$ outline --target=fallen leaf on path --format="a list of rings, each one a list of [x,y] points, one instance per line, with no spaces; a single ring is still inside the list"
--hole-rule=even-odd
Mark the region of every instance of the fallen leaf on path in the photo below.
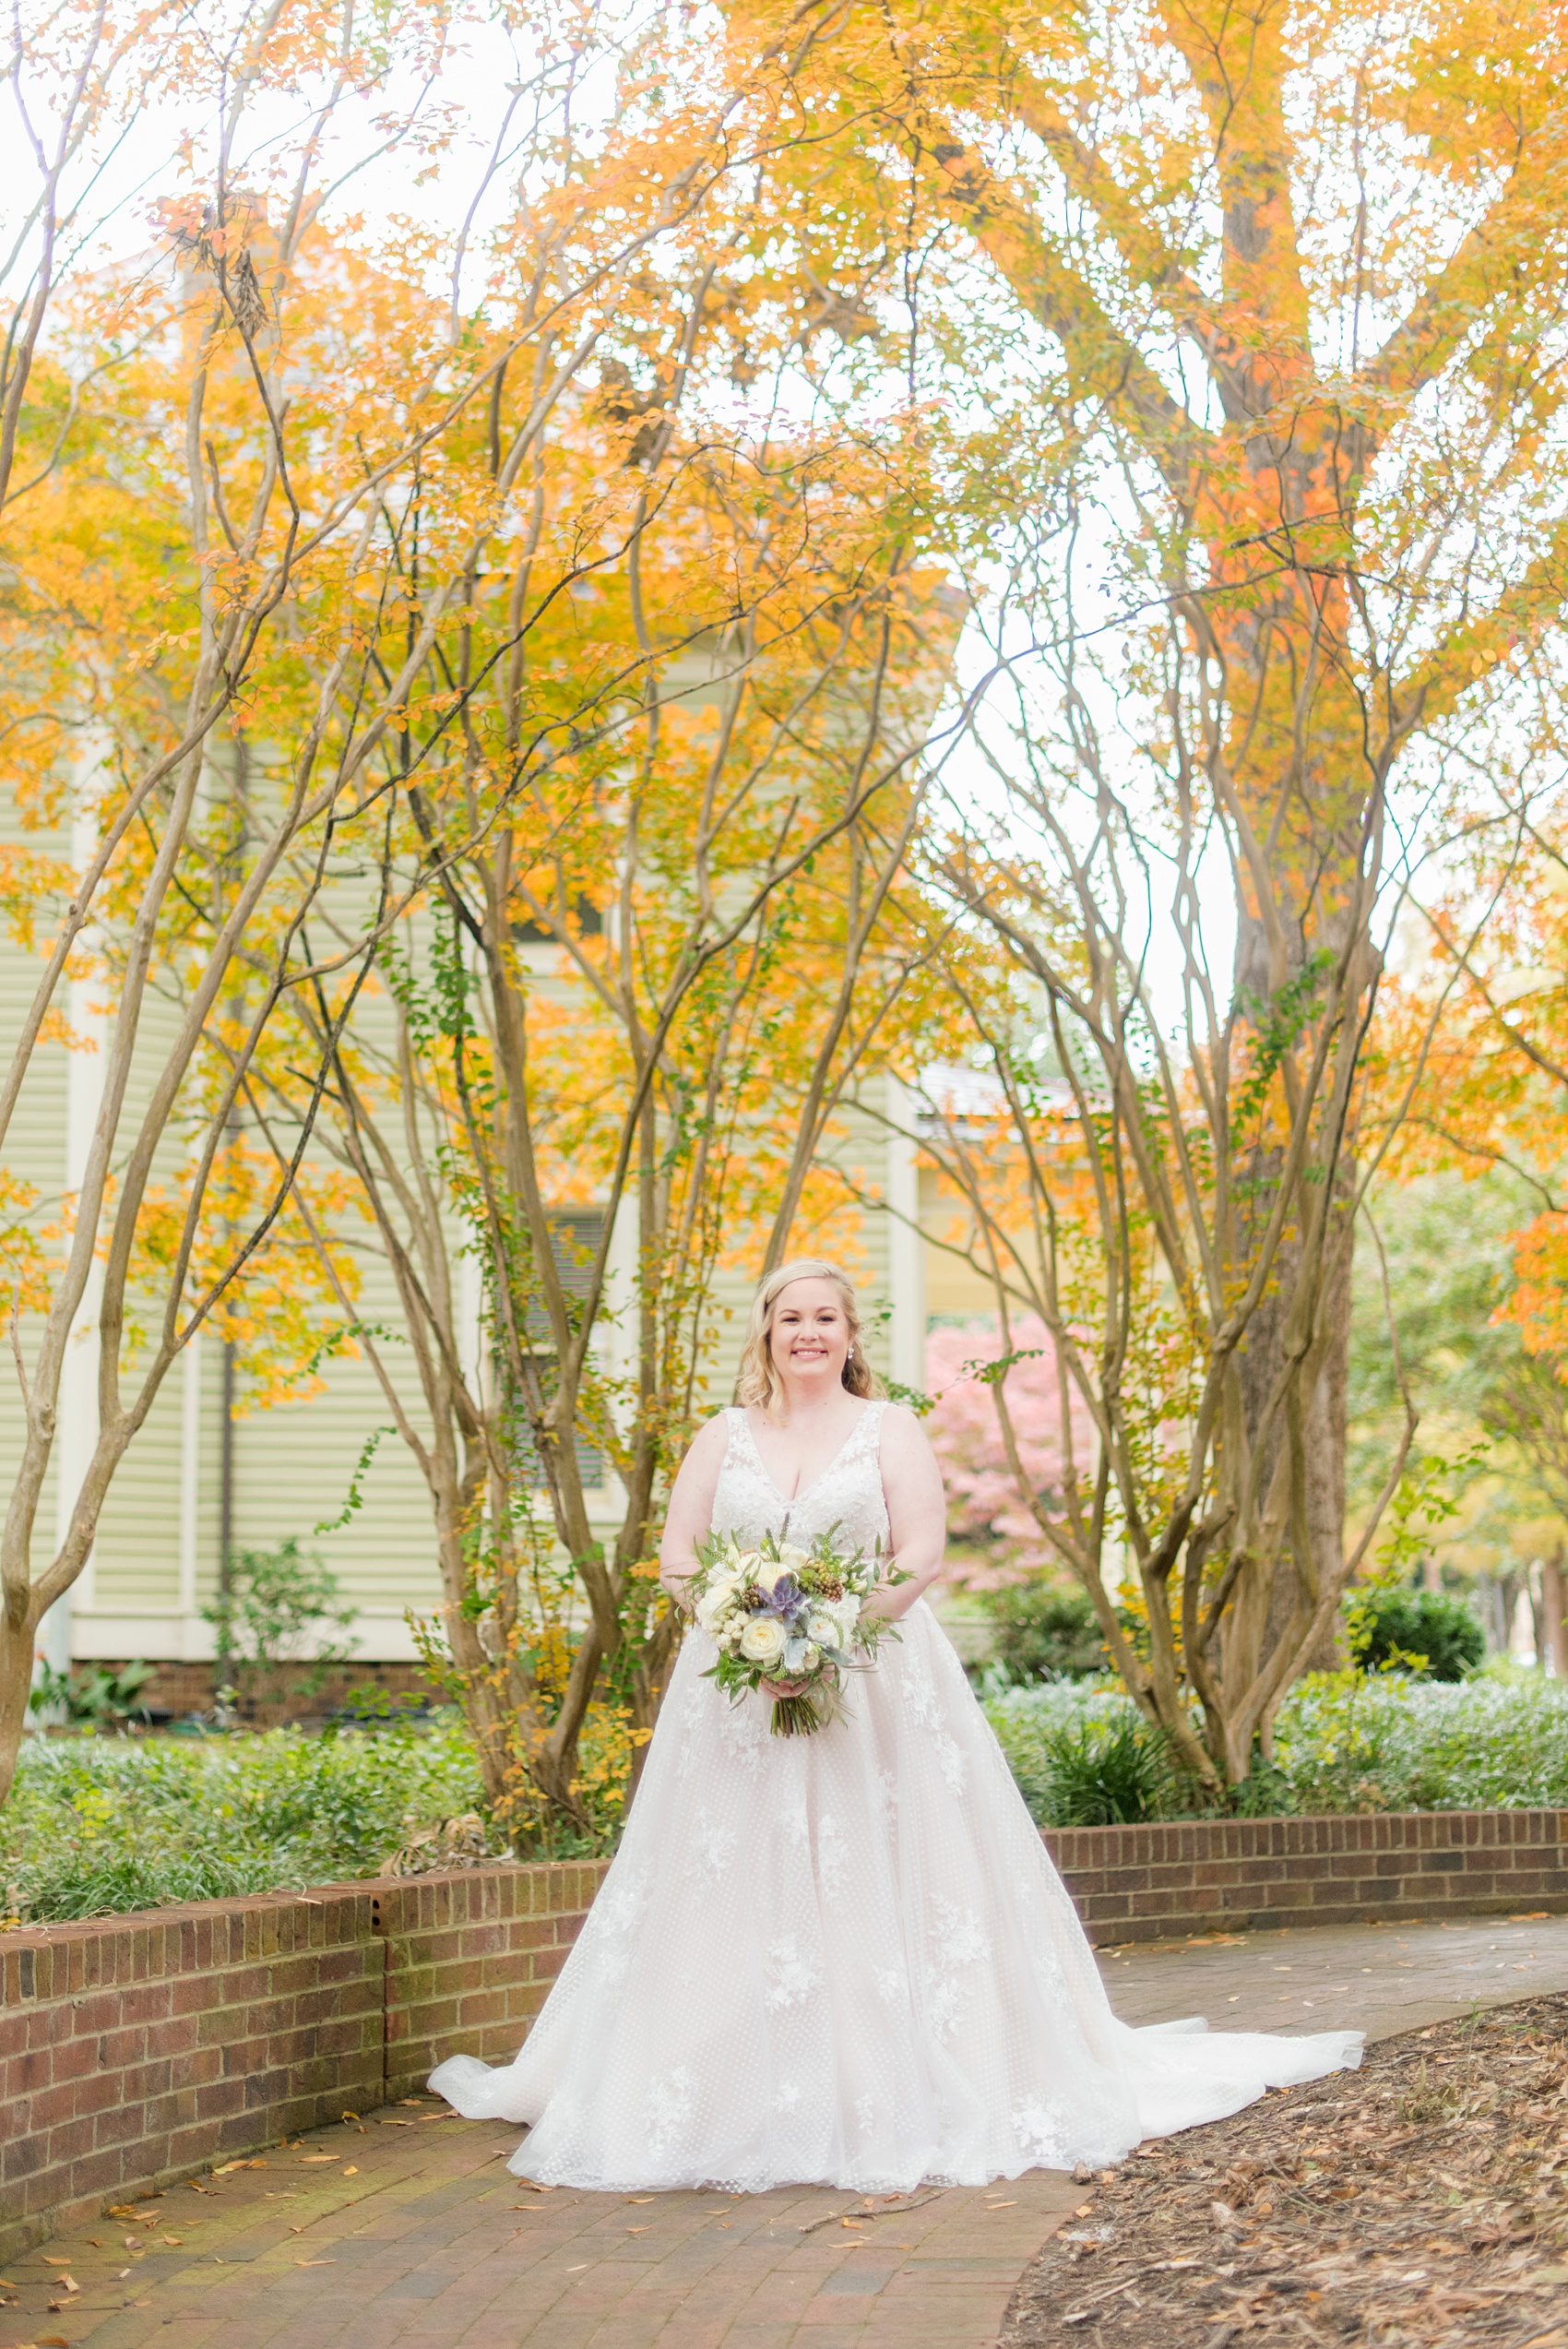
[[[630,2226],[625,2231],[630,2235],[638,2235],[651,2230],[649,2224],[645,2224],[639,2225]]]
[[[336,2260],[329,2259],[314,2259],[295,2260],[294,2264],[301,2267],[311,2267],[327,2264],[333,2264]]]
[[[356,2176],[360,2174],[358,2166],[354,2164],[348,2164],[340,2174],[345,2176]]]

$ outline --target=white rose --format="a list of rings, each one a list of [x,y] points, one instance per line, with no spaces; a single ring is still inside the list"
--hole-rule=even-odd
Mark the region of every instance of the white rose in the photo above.
[[[706,1631],[714,1632],[732,1604],[742,1584],[731,1576],[713,1580],[699,1600],[695,1610],[697,1622]]]
[[[820,1646],[833,1647],[840,1644],[839,1624],[836,1615],[827,1606],[814,1606],[807,1616],[804,1627],[809,1639]]]
[[[822,1654],[819,1647],[808,1640],[804,1647],[801,1659],[801,1669],[808,1673],[814,1672],[822,1662]]]
[[[749,1661],[766,1666],[777,1664],[783,1655],[785,1645],[785,1633],[778,1618],[761,1616],[748,1622],[741,1638],[741,1651]]]
[[[809,1553],[796,1544],[786,1543],[778,1545],[778,1571],[791,1573],[798,1578],[811,1561]]]
[[[839,1633],[839,1645],[851,1637],[859,1622],[861,1611],[861,1602],[855,1595],[847,1593],[842,1599],[829,1604],[825,1610],[836,1620]]]
[[[753,1549],[734,1554],[731,1570],[739,1587],[743,1588],[758,1580],[766,1567],[766,1562],[759,1552]]]

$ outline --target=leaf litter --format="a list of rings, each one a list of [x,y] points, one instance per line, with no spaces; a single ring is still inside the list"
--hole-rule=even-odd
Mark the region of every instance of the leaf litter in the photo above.
[[[1140,2158],[1099,2175],[1071,2226],[1048,2243],[1019,2283],[1000,2349],[1221,2349],[1277,2343],[1361,2343],[1372,2349],[1568,2349],[1568,1997],[1555,1995],[1403,2035],[1369,2048],[1362,2069],[1275,2093],[1229,2119],[1139,2150]]]

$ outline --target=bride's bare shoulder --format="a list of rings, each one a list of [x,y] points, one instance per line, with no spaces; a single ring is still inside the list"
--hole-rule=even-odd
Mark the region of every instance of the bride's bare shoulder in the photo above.
[[[930,1441],[917,1413],[908,1406],[889,1401],[884,1407],[879,1437],[878,1450],[884,1472],[918,1464],[922,1467],[933,1460]]]

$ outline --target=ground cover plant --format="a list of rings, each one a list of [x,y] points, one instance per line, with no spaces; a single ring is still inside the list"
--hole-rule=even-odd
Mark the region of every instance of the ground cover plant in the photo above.
[[[1241,1811],[1324,1813],[1535,1806],[1568,1803],[1568,1687],[1538,1679],[1479,1677],[1459,1685],[1421,1682],[1392,1674],[1313,1675],[1297,1686],[1279,1711],[1273,1762],[1258,1760],[1237,1797]],[[1159,1729],[1146,1722],[1120,1686],[1108,1678],[1005,1690],[985,1699],[985,1709],[1032,1812],[1044,1824],[1075,1825],[1191,1815],[1196,1807],[1192,1783],[1161,1763],[1166,1755]]]
[[[456,1707],[424,1722],[398,1714],[312,1735],[294,1726],[183,1737],[156,1735],[30,1737],[23,1741],[12,1798],[0,1814],[0,1924],[43,1923],[394,1873],[407,1875],[497,1858],[570,1859],[613,1848],[630,1784],[631,1747],[622,1713],[596,1706],[581,1747],[580,1796],[587,1826],[562,1821],[540,1807],[519,1827],[488,1810],[473,1738]]]
[[[6,1916],[22,1922],[49,1922],[371,1876],[428,1822],[472,1812],[480,1799],[480,1777],[471,1742],[455,1716],[423,1727],[399,1724],[316,1737],[284,1729],[200,1739],[76,1737],[24,1740],[13,1798],[0,1816],[0,1877]]]
[[[1509,2349],[1563,2349],[1568,2260],[1567,1998],[1560,1995],[1401,2035],[1370,2049],[1363,2069],[1276,2093],[1224,2122],[1165,2140],[1095,2180],[1068,2225],[1047,2245],[1019,2286],[1004,2335],[1003,2349],[1089,2341],[1112,2349],[1227,2349],[1234,2342],[1509,2344]]]
[[[529,1836],[512,1838],[488,1819],[472,1738],[455,1710],[425,1724],[399,1719],[313,1735],[292,1728],[194,1737],[85,1735],[26,1739],[12,1802],[0,1816],[0,1920],[35,1924],[455,1865],[493,1857],[566,1858],[613,1848],[626,1798],[631,1753],[623,1721],[600,1708],[581,1759],[586,1832],[538,1816]],[[1550,1682],[1481,1678],[1455,1686],[1343,1675],[1304,1682],[1280,1713],[1275,1764],[1258,1766],[1240,1794],[1243,1810],[1304,1812],[1518,1806],[1568,1803],[1568,1691]],[[1110,1677],[1002,1691],[984,1705],[1034,1817],[1050,1825],[1110,1824],[1193,1815],[1194,1797],[1160,1735]]]

